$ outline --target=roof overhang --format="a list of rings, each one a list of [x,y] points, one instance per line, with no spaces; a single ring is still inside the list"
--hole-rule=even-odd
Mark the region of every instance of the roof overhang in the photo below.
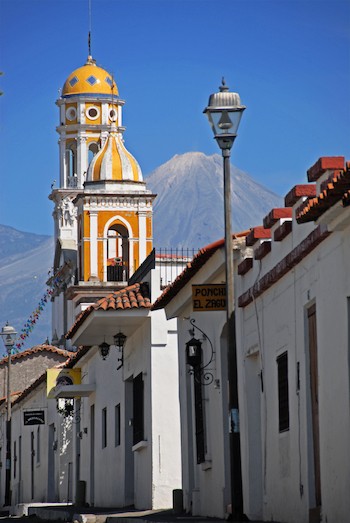
[[[81,384],[77,385],[68,385],[56,386],[52,396],[57,399],[62,398],[67,398],[86,397],[90,396],[96,389],[95,384]]]
[[[113,336],[121,330],[128,338],[145,323],[151,317],[151,311],[147,307],[133,310],[92,310],[83,323],[79,327],[71,338],[72,344],[76,346],[85,345],[89,346],[98,345],[104,341],[113,345]]]

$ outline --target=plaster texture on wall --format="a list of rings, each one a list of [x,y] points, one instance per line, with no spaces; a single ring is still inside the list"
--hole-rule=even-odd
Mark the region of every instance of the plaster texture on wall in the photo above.
[[[73,488],[72,481],[72,467],[68,464],[72,462],[72,420],[64,418],[58,414],[56,407],[56,400],[46,398],[46,380],[41,385],[34,389],[24,400],[13,406],[11,422],[12,426],[12,504],[49,501],[56,502],[65,502],[72,501]],[[24,425],[24,413],[33,410],[44,410],[45,420],[45,425]],[[54,464],[53,468],[48,469],[48,457],[50,453]],[[50,425],[55,427],[53,441],[49,435]],[[16,446],[16,456],[13,450]],[[53,486],[51,491],[49,485]]]
[[[36,353],[28,353],[18,358],[11,358],[11,392],[21,392],[31,385],[35,380],[49,368],[53,367],[58,364],[66,361],[67,357],[61,354],[44,350]],[[0,391],[0,397],[5,398],[7,393],[7,368],[8,364],[6,359],[0,367],[0,382],[1,386]]]
[[[242,463],[245,512],[252,519],[260,517],[298,523],[309,522],[309,510],[315,506],[314,465],[310,389],[310,367],[308,341],[307,311],[311,305],[316,304],[318,371],[318,389],[322,515],[324,521],[335,523],[346,521],[350,510],[350,498],[344,493],[350,489],[350,466],[343,460],[347,452],[350,429],[349,405],[349,314],[350,278],[348,268],[350,252],[350,230],[348,226],[341,231],[335,231],[318,245],[290,271],[247,306],[237,309],[237,325],[240,407],[242,431]],[[276,358],[286,350],[288,354],[289,431],[278,433],[278,391]],[[259,263],[255,260],[252,274],[236,279],[236,296],[244,292],[277,263],[285,254],[275,242],[268,258]],[[314,224],[298,225],[294,223],[292,240],[287,244],[295,246],[314,228]],[[263,375],[263,392],[259,386],[261,370]]]
[[[178,387],[174,386],[178,381],[177,334],[173,333],[167,333],[164,345],[152,346],[151,352],[152,394],[151,402],[152,422],[152,453],[153,457],[152,468],[153,499],[152,504],[160,508],[172,508],[172,490],[182,488],[181,477],[180,421],[180,415]],[[160,310],[163,316],[163,324],[175,324],[175,319],[165,323],[164,311]]]
[[[123,462],[124,456],[122,443],[119,447],[115,445],[115,408],[117,404],[124,405],[124,389],[120,371],[116,371],[118,364],[118,353],[112,346],[106,360],[102,359],[97,351],[93,351],[90,359],[82,364],[82,370],[83,382],[96,384],[96,390],[91,396],[82,399],[80,428],[83,434],[81,440],[80,479],[86,482],[87,490],[87,502],[101,506],[124,506],[124,484],[123,479],[124,471]],[[102,410],[106,408],[106,419],[106,447],[102,442]],[[91,406],[94,406],[94,429],[92,428],[91,411]],[[121,410],[121,436],[124,428],[123,415]],[[92,460],[94,460],[94,480],[92,486]],[[84,428],[88,430],[84,434]],[[94,448],[92,453],[92,443]]]
[[[181,423],[182,461],[182,472],[185,509],[195,516],[225,517],[230,499],[230,466],[228,432],[227,350],[225,329],[226,311],[208,312],[192,312],[192,284],[221,283],[225,281],[224,266],[224,248],[217,251],[179,291],[165,308],[167,317],[177,318],[178,328],[179,376],[179,388]],[[194,379],[186,362],[186,343],[193,337],[201,341],[203,353],[203,366],[207,364],[211,357],[211,345],[214,352],[212,360],[205,370],[212,375],[212,383],[202,386],[204,416],[205,448],[205,462],[198,464],[196,447],[195,426]],[[195,327],[192,331],[191,319],[195,320]],[[209,340],[205,337],[201,331],[205,333]]]
[[[81,419],[81,430],[87,427],[87,434],[83,433],[80,443],[80,479],[86,482],[87,502],[100,506],[125,506],[133,504],[139,509],[147,509],[172,508],[172,490],[181,486],[180,431],[178,392],[178,378],[176,328],[176,321],[167,321],[163,311],[157,311],[146,321],[135,327],[128,336],[124,350],[124,365],[117,371],[119,354],[112,345],[108,357],[103,361],[96,347],[91,349],[78,365],[82,367],[83,382],[96,384],[96,391],[87,398],[82,398]],[[133,445],[133,379],[142,373],[144,397],[144,431],[143,440]],[[120,404],[120,445],[115,446],[115,406]],[[102,410],[106,408],[107,430],[107,446],[103,447]],[[95,425],[92,431],[91,418],[91,409],[94,405]],[[117,318],[110,320],[117,322]],[[92,438],[94,443],[92,452]]]

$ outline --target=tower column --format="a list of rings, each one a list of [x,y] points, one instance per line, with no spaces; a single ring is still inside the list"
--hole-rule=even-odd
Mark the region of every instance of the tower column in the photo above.
[[[90,219],[90,276],[89,281],[99,281],[98,274],[98,211],[89,211]]]
[[[78,187],[81,188],[84,182],[84,175],[87,171],[87,140],[85,135],[79,134],[77,140],[77,165]]]
[[[147,211],[139,211],[138,213],[139,231],[139,264],[141,264],[145,259],[147,255],[147,230],[146,225]]]

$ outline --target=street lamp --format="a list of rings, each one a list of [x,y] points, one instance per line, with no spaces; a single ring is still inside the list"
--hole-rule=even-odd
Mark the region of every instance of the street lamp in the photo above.
[[[3,341],[6,348],[8,358],[7,393],[7,410],[6,433],[6,466],[5,489],[5,499],[4,506],[11,506],[11,356],[17,333],[13,327],[8,324],[7,321],[0,334],[3,338]]]
[[[227,328],[227,350],[229,381],[229,399],[230,445],[231,481],[231,507],[233,516],[239,516],[243,512],[241,466],[240,449],[238,398],[237,375],[237,358],[234,332],[235,328],[233,314],[234,293],[233,280],[233,247],[231,225],[231,192],[230,159],[231,149],[235,140],[242,115],[246,107],[242,104],[238,93],[230,92],[222,78],[222,84],[219,88],[220,92],[210,95],[208,105],[204,111],[207,116],[217,142],[222,152],[223,160],[224,190],[225,243],[226,300]]]

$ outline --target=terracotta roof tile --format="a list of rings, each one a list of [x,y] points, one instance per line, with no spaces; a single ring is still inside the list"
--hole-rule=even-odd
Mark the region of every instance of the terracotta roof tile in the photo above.
[[[13,396],[17,396],[12,403],[14,405],[19,403],[23,400],[37,387],[42,383],[46,382],[47,372],[45,371],[42,375],[37,378],[30,386],[23,391],[19,391],[11,394]],[[61,368],[72,368],[88,351],[91,348],[87,346],[80,346],[77,352],[67,351],[60,351],[63,352],[69,352],[70,358],[63,364]],[[0,399],[0,405],[4,402],[6,398],[4,399]]]
[[[182,272],[163,292],[154,303],[152,306],[152,310],[158,310],[164,308],[178,293],[195,274],[203,267],[206,262],[217,250],[225,245],[225,240],[221,239],[199,250],[197,254],[193,257],[192,261],[188,263],[186,267]],[[234,234],[233,235],[233,239],[244,238],[251,232],[249,230]]]
[[[67,358],[71,358],[75,353],[71,351],[61,349],[51,345],[43,344],[41,345],[37,345],[31,348],[21,352],[16,353],[11,355],[11,361],[17,360],[22,358],[26,356],[30,356],[31,354],[35,354],[39,352],[49,352],[58,354],[63,356]],[[5,356],[0,361],[0,366],[6,363],[9,357]]]
[[[346,195],[350,188],[350,166],[347,162],[346,170],[334,173],[326,183],[322,185],[320,194],[316,197],[307,200],[300,205],[296,211],[296,219],[298,223],[304,223],[317,220],[321,215],[338,201],[343,200],[343,205],[346,205]]]
[[[145,308],[150,308],[151,304],[149,296],[149,288],[147,283],[137,283],[114,292],[96,302],[80,313],[73,325],[66,335],[67,340],[71,338],[89,315],[94,311],[101,310],[105,311],[114,310],[125,310]]]
[[[269,213],[263,220],[263,225],[265,229],[269,229],[270,228],[280,219],[287,219],[292,218],[292,209],[289,207],[285,207],[283,208],[273,208]]]
[[[246,238],[246,245],[249,246],[253,246],[258,240],[259,239],[267,239],[271,238],[271,233],[270,229],[267,229],[262,226],[256,226],[249,231],[249,233]]]
[[[311,182],[316,181],[322,174],[328,170],[344,169],[345,162],[345,158],[343,156],[335,157],[322,157],[307,171],[308,181]]]
[[[316,197],[316,184],[297,184],[289,191],[285,197],[285,207],[293,207],[296,202],[302,197]]]

